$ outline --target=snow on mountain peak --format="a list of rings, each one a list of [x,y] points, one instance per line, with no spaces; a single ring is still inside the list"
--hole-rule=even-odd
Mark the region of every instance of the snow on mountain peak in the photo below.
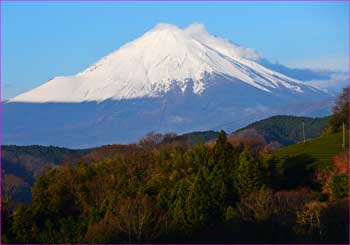
[[[193,94],[200,94],[212,85],[205,78],[207,74],[217,74],[230,77],[234,80],[239,80],[266,92],[271,92],[275,89],[284,88],[297,92],[304,92],[300,82],[268,69],[255,62],[261,58],[253,49],[241,47],[225,39],[211,35],[207,31],[203,24],[193,24],[184,29],[170,24],[161,23],[157,25],[138,39],[124,45],[114,52],[106,56],[90,67],[74,76],[57,77],[30,91],[22,94],[10,100],[12,102],[67,102],[100,101],[108,99],[125,99],[145,97],[158,97],[170,91],[175,83],[184,93],[190,81],[193,82]]]

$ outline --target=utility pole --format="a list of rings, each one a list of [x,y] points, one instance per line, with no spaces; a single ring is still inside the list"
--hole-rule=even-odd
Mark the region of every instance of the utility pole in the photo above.
[[[341,139],[343,139],[342,142],[342,149],[346,148],[345,147],[345,125],[343,121],[342,126],[342,131],[343,135],[342,133],[343,138]]]
[[[305,135],[305,130],[304,121],[302,121],[302,125],[303,137],[303,142],[305,143],[306,142]]]

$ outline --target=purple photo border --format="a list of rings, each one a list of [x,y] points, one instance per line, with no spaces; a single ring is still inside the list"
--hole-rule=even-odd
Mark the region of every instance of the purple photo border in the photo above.
[[[3,198],[2,191],[3,181],[2,177],[3,173],[2,164],[2,119],[2,102],[3,104],[2,97],[2,23],[2,0],[0,0],[0,171],[1,169],[0,176],[0,244],[2,244],[2,208],[3,210],[2,203],[2,196]]]
[[[3,173],[2,168],[2,128],[2,102],[3,104],[2,95],[2,27],[3,23],[2,16],[2,3],[5,2],[199,2],[197,3],[204,2],[348,2],[348,39],[348,84],[350,87],[350,23],[350,0],[150,0],[89,0],[0,0],[0,55],[0,117],[0,167],[1,171],[0,178],[0,209],[2,214],[2,188],[3,181],[2,177]],[[0,217],[0,244],[2,244],[2,215]],[[348,204],[350,207],[350,198],[348,198]],[[349,232],[349,242],[350,240],[350,230]],[[303,245],[302,243],[298,243],[299,245]],[[349,193],[350,191],[350,184],[349,186]],[[78,245],[84,245],[83,243]],[[350,156],[350,151],[348,153]],[[68,245],[67,243],[63,245]],[[350,174],[350,168],[349,171]]]
[[[0,2],[350,2],[350,0],[0,0]]]

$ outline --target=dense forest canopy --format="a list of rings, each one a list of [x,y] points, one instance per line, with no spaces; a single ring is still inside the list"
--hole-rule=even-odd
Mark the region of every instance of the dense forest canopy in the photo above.
[[[31,189],[34,185],[36,176],[42,173],[47,166],[56,167],[66,162],[73,165],[80,161],[87,163],[92,163],[99,160],[99,152],[103,151],[107,148],[113,148],[112,154],[123,150],[126,146],[124,145],[110,145],[94,148],[81,150],[58,147],[34,145],[28,146],[4,145],[2,148],[1,160],[3,164],[2,178],[3,180],[3,190],[5,194],[11,201],[11,208],[22,202],[27,204],[31,202]],[[320,136],[327,125],[330,117],[315,118],[292,116],[274,116],[269,118],[253,123],[242,129],[227,135],[228,141],[234,145],[244,144],[245,145],[250,145],[251,150],[255,151],[267,145],[271,149],[275,150],[284,146],[301,142],[303,140],[302,131],[302,122],[305,122],[305,135],[307,140]],[[144,139],[139,143],[144,145],[149,144],[154,146],[153,142],[168,144],[174,142],[188,143],[194,145],[199,143],[214,144],[219,135],[218,131],[197,131],[179,135],[172,133],[168,133],[164,134],[153,132],[148,133]],[[253,150],[252,148],[258,148]]]

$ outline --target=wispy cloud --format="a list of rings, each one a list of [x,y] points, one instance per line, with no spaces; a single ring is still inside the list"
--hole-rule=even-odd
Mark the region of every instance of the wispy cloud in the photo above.
[[[301,59],[288,61],[286,64],[287,65],[294,68],[306,68],[324,70],[331,70],[348,71],[349,69],[349,57],[346,56],[342,57],[326,57],[323,56],[319,57],[305,58]]]

